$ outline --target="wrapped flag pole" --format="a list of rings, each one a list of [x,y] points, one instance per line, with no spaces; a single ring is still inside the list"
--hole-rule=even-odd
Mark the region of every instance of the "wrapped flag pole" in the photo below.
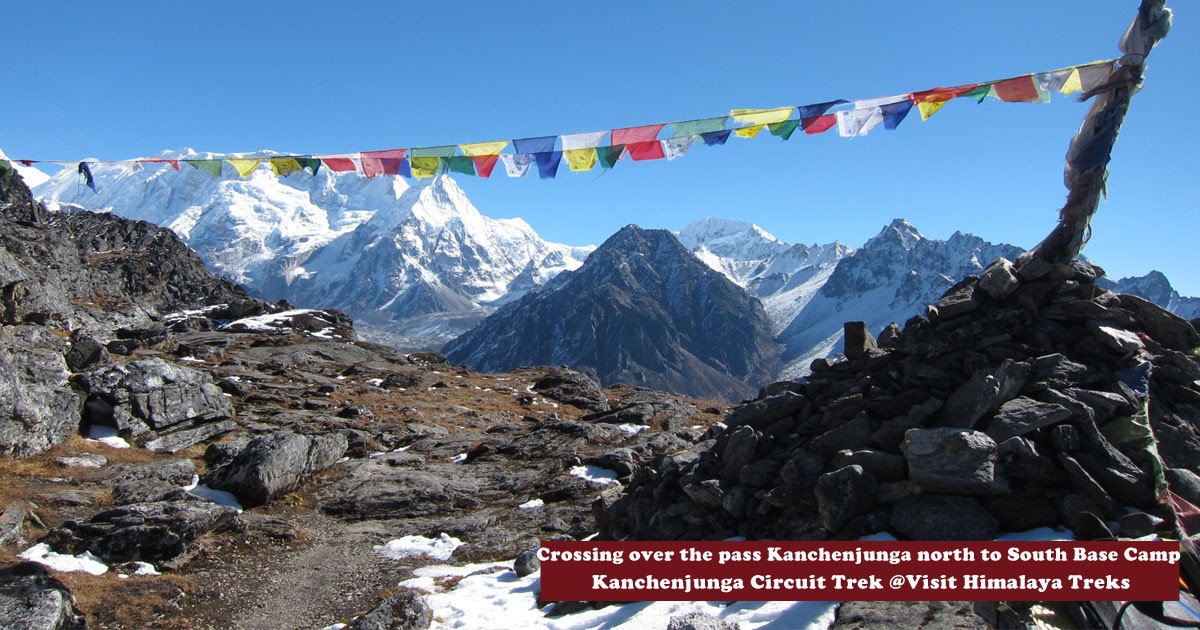
[[[1067,152],[1064,182],[1068,190],[1067,200],[1060,212],[1059,223],[1045,239],[1030,254],[1050,262],[1068,262],[1076,257],[1090,236],[1090,220],[1098,208],[1101,196],[1105,194],[1107,167],[1120,128],[1128,109],[1132,96],[1141,88],[1146,57],[1152,48],[1169,33],[1173,13],[1165,6],[1165,0],[1142,0],[1136,17],[1118,44],[1123,54],[1106,80],[1083,94],[1084,99],[1095,98]]]

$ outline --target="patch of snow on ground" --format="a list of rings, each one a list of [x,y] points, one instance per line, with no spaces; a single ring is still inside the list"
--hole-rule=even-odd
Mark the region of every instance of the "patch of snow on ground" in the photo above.
[[[408,536],[392,540],[382,545],[374,546],[375,552],[384,557],[397,560],[414,556],[428,556],[434,560],[445,561],[449,559],[455,549],[465,543],[460,540],[442,532],[438,538],[432,539],[417,535]]]
[[[541,498],[537,498],[526,502],[518,506],[517,505],[518,509],[530,509],[539,508],[544,506],[544,502]]]
[[[447,629],[452,628],[493,629],[523,628],[557,630],[665,628],[672,617],[699,611],[740,626],[745,630],[827,628],[833,621],[836,605],[831,602],[737,602],[729,605],[719,602],[640,602],[612,605],[596,610],[589,609],[559,617],[545,617],[549,607],[536,608],[541,579],[537,573],[521,578],[504,565],[476,564],[459,567],[439,565],[420,568],[414,572],[417,577],[401,582],[400,586],[426,591],[425,600],[432,610],[435,621],[432,628]],[[466,576],[447,592],[438,587],[436,578]]]
[[[238,501],[234,495],[226,491],[211,488],[204,484],[198,484],[185,489],[188,493],[205,499],[218,504],[234,508],[239,513],[243,512],[243,507]]]
[[[91,425],[88,434],[88,439],[100,442],[112,448],[130,448],[130,444],[124,439],[118,436],[117,428],[100,425]]]
[[[569,471],[571,475],[579,477],[593,483],[608,485],[609,484],[618,484],[617,473],[610,470],[591,465],[585,465],[572,467]]]
[[[649,429],[649,426],[645,425],[640,425],[629,423],[616,425],[617,429],[624,434],[631,437],[636,435],[645,430]]]
[[[457,455],[452,459],[452,463],[462,463],[466,461],[468,457],[467,453],[461,453]]]
[[[287,325],[292,318],[308,313],[317,312],[313,309],[293,309],[276,313],[244,318],[233,321],[220,327],[220,330],[230,330],[234,325],[239,325],[249,330],[260,332],[272,332],[279,328]]]
[[[99,558],[89,552],[84,552],[75,556],[53,552],[47,543],[39,543],[21,553],[18,557],[38,563],[60,572],[84,572],[94,575],[102,575],[108,571],[108,566]]]

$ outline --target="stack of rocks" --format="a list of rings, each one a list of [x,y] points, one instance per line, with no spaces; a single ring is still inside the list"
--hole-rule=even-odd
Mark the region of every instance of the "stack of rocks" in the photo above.
[[[950,288],[935,305],[900,328],[893,323],[875,339],[861,322],[846,324],[845,358],[816,360],[805,382],[776,382],[739,407],[692,449],[666,456],[643,468],[624,494],[607,494],[594,507],[604,537],[653,539],[719,539],[737,536],[780,539],[852,538],[884,530],[909,540],[988,539],[1000,531],[1019,531],[1041,526],[1067,526],[1080,538],[1133,537],[1176,528],[1171,501],[1200,501],[1200,364],[1196,326],[1138,297],[1109,293],[1095,284],[1104,271],[1085,262],[1055,265],[1027,255],[1016,262],[996,259],[980,277],[971,276]]]

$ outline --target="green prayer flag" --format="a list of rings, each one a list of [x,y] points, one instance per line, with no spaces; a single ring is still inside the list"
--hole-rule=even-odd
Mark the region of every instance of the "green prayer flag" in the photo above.
[[[986,83],[978,86],[963,96],[971,98],[980,103],[982,103],[985,98],[992,93],[992,84]]]
[[[448,158],[453,156],[457,148],[457,145],[443,145],[445,146],[411,148],[408,154],[410,158],[426,158],[431,157]]]
[[[601,146],[596,148],[598,161],[602,168],[611,169],[620,158],[624,150],[624,145],[614,145],[612,146]]]
[[[208,173],[211,178],[219,178],[221,174],[222,164],[222,160],[180,160],[183,162]]]
[[[459,173],[472,176],[476,176],[475,166],[471,157],[465,156],[454,156],[450,158],[448,170],[452,172]]]
[[[676,137],[692,135],[698,135],[709,132],[724,130],[729,116],[721,116],[712,118],[675,122],[671,123],[673,134]]]
[[[7,160],[0,160],[0,173],[7,173],[11,172],[15,170]]]
[[[321,166],[321,160],[316,158],[296,158],[296,161],[300,164],[302,168],[310,170],[313,175],[316,175]]]
[[[790,138],[799,125],[800,119],[790,119],[777,123],[772,123],[767,126],[771,134],[777,136],[786,141]]]

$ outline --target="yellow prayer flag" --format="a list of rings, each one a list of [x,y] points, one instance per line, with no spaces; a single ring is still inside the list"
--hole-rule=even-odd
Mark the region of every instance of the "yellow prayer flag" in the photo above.
[[[568,149],[564,151],[570,170],[574,172],[589,171],[597,164],[597,152],[595,148],[581,148],[579,149]]]
[[[939,100],[935,101],[922,101],[917,104],[923,121],[927,120],[935,113],[943,107],[949,100]]]
[[[1078,68],[1073,68],[1069,76],[1060,89],[1060,92],[1065,95],[1068,95],[1082,90],[1082,81],[1079,70]]]
[[[758,124],[752,126],[734,129],[734,133],[739,137],[746,138],[753,138],[764,128],[765,124]]]
[[[437,157],[414,157],[410,159],[411,172],[414,178],[429,178],[435,176],[439,169],[441,163],[441,159]]]
[[[790,117],[795,108],[791,107],[767,109],[739,109],[731,110],[731,116],[739,123],[743,125],[764,125],[778,123],[782,122]]]
[[[472,157],[476,156],[495,155],[500,153],[507,145],[509,141],[484,142],[459,145],[463,155]]]
[[[284,177],[303,168],[295,158],[270,158],[268,161],[271,168],[276,176]]]
[[[248,177],[262,162],[262,158],[249,159],[243,158],[241,159],[226,159],[225,161],[231,164],[242,178]]]

